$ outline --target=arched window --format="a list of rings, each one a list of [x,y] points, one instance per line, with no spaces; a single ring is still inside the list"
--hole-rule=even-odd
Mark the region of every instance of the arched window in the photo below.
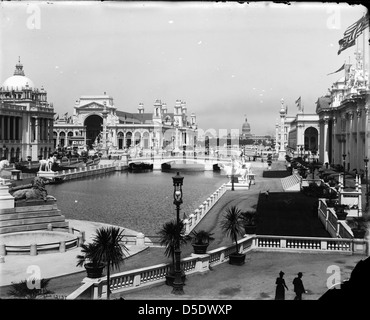
[[[143,148],[147,149],[148,147],[149,149],[149,134],[148,132],[144,132],[143,137]]]
[[[131,132],[127,132],[126,135],[126,147],[129,148],[131,146],[132,142],[132,134]]]

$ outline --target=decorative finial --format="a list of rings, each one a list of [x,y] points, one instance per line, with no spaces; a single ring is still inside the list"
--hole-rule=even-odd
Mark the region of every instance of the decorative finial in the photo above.
[[[19,57],[19,61],[16,65],[16,68],[14,72],[14,75],[18,75],[25,76],[23,69],[23,65],[20,62],[20,55]]]

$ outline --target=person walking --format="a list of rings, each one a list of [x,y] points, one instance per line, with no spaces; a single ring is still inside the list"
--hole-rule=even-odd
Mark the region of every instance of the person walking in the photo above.
[[[306,291],[303,284],[302,279],[301,279],[303,275],[302,272],[299,272],[297,277],[295,279],[294,277],[293,283],[294,287],[294,291],[296,294],[294,300],[302,300],[302,293],[306,293]]]
[[[285,300],[285,287],[288,291],[289,290],[286,284],[284,278],[283,280],[284,272],[282,271],[280,271],[279,276],[276,280],[276,285],[275,300]]]

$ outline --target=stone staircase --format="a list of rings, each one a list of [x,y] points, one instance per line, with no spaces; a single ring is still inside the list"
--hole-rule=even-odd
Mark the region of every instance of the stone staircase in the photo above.
[[[295,174],[294,174],[287,177],[281,179],[282,186],[285,192],[300,192],[301,190],[301,178],[299,175]]]
[[[14,207],[15,208],[0,209],[0,234],[16,232],[40,230],[44,230],[48,229],[48,225],[51,224],[53,228],[68,228],[69,224],[65,219],[58,208],[55,200],[48,200],[45,205],[45,201],[36,201],[29,203],[25,203],[22,205]]]

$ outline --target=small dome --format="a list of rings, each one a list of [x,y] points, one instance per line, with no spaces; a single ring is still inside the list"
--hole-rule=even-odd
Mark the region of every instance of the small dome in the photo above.
[[[32,80],[25,76],[19,75],[14,75],[5,80],[2,86],[3,88],[4,89],[11,90],[15,89],[14,90],[18,89],[20,90],[28,85],[30,89],[31,88],[34,88],[34,84]]]

